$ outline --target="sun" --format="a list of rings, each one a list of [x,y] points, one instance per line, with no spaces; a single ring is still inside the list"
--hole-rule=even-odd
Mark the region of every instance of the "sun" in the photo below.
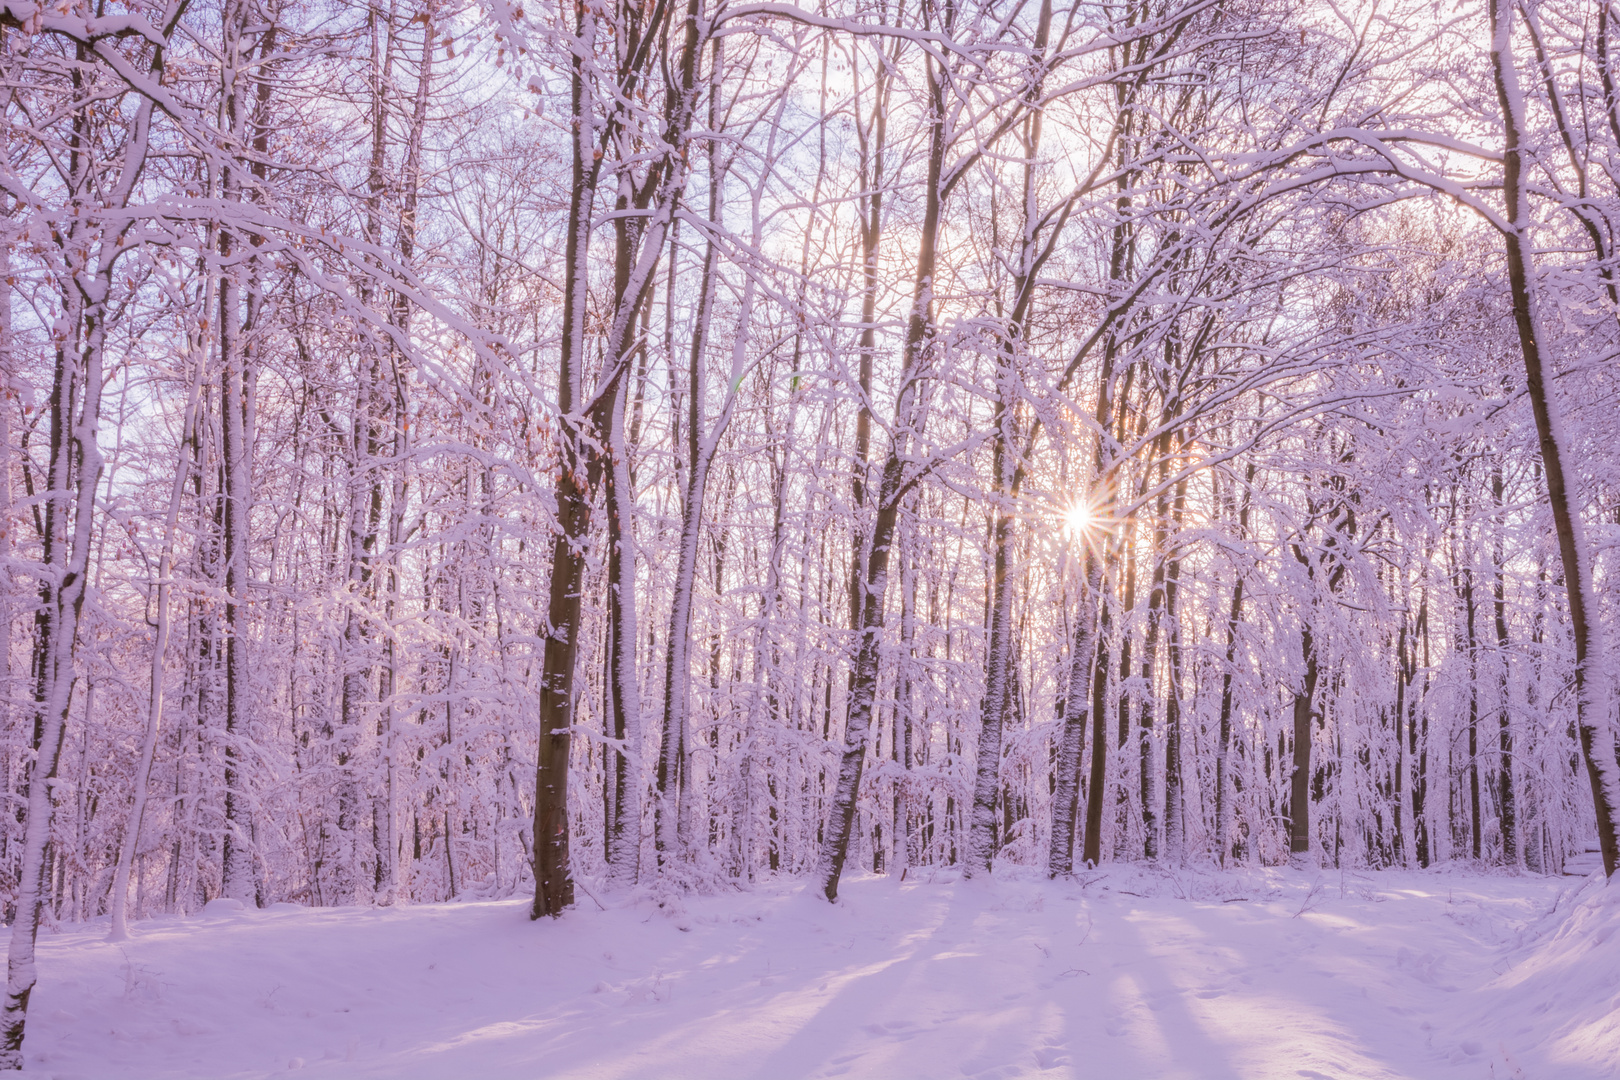
[[[1077,502],[1064,512],[1063,518],[1065,530],[1073,536],[1083,535],[1095,525],[1095,518],[1091,507],[1083,502]]]

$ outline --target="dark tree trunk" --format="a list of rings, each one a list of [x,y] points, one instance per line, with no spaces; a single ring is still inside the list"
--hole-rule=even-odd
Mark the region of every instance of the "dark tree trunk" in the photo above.
[[[907,435],[919,418],[918,368],[933,333],[933,289],[943,197],[942,178],[946,141],[942,79],[930,63],[927,70],[930,99],[930,130],[922,225],[895,414],[895,432],[881,475],[871,536],[866,549],[855,660],[849,679],[844,746],[820,858],[819,874],[825,896],[834,901],[854,824],[858,792],[869,742],[872,711],[877,689],[890,553],[902,497],[917,478],[904,475],[909,446]]]
[[[1505,595],[1502,509],[1504,492],[1503,474],[1499,464],[1492,475],[1492,493],[1498,516],[1493,553],[1493,609],[1498,659],[1498,806],[1503,860],[1506,865],[1513,866],[1519,863],[1518,823],[1514,777],[1514,747],[1509,708],[1510,678],[1509,652],[1510,642]]]
[[[1062,725],[1054,776],[1055,788],[1052,794],[1053,817],[1048,866],[1049,875],[1055,877],[1072,873],[1080,774],[1087,724],[1091,715],[1091,679],[1097,660],[1095,633],[1098,607],[1101,602],[1102,566],[1100,558],[1088,547],[1083,558],[1084,573],[1061,708]],[[1093,755],[1104,753],[1103,746],[1093,745]]]
[[[1532,220],[1522,175],[1523,108],[1511,46],[1512,7],[1507,0],[1489,0],[1492,35],[1491,60],[1503,125],[1503,194],[1508,218],[1504,235],[1515,323],[1526,373],[1526,383],[1539,438],[1540,455],[1562,561],[1575,655],[1575,694],[1580,745],[1590,781],[1605,875],[1612,877],[1620,861],[1617,820],[1620,816],[1620,764],[1616,760],[1614,733],[1608,719],[1611,692],[1599,628],[1590,610],[1591,566],[1574,494],[1566,479],[1562,422],[1555,408],[1532,292],[1533,254],[1526,231]]]
[[[1293,711],[1293,734],[1294,754],[1291,778],[1289,808],[1289,835],[1291,855],[1296,858],[1308,858],[1311,850],[1310,787],[1315,696],[1319,673],[1317,651],[1310,625],[1308,621],[1301,629],[1301,649],[1304,671],[1301,686],[1294,692]]]

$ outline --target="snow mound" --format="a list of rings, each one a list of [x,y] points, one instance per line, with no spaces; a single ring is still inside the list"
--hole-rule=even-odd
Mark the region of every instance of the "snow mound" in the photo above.
[[[1576,1078],[1620,1076],[1620,884],[1605,882],[1600,872],[1576,889],[1561,896],[1550,913],[1524,930],[1529,943],[1506,958],[1513,965],[1484,988],[1481,995],[1489,1004],[1467,1023],[1476,1031],[1494,1033],[1507,1065],[1526,1074]]]
[[[242,900],[222,897],[207,902],[202,909],[202,913],[205,917],[214,918],[236,917],[245,914],[248,910],[247,906]]]

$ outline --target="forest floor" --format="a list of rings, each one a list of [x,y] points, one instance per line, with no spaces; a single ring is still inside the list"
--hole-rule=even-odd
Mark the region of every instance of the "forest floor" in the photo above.
[[[107,944],[105,923],[44,934],[25,1047],[30,1074],[89,1080],[284,1076],[501,1080],[729,1080],[827,1077],[1100,1080],[1344,1080],[1456,1078],[1583,1080],[1620,1075],[1620,884],[1457,871],[1351,873],[1266,870],[1197,873],[1116,867],[1064,882],[1013,873],[967,883],[950,876],[847,879],[836,907],[803,881],[762,883],[750,891],[658,904],[651,895],[587,898],[560,920],[530,923],[524,900],[419,905],[386,910],[274,908],[245,912],[217,902],[195,917],[142,921],[129,942]]]

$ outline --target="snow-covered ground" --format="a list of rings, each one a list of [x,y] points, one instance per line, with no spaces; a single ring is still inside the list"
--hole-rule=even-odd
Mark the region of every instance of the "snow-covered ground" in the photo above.
[[[651,898],[588,900],[561,920],[530,923],[522,900],[367,910],[223,910],[138,924],[133,941],[107,944],[104,925],[45,936],[26,1045],[29,1073],[90,1080],[277,1076],[455,1078],[659,1078],[1066,1078],[1188,1080],[1451,1078],[1583,1080],[1620,1074],[1620,885],[1452,872],[1340,874],[1275,870],[1216,875],[1115,868],[1063,883],[1003,876],[991,881],[847,879],[836,907],[799,882],[659,907]]]

